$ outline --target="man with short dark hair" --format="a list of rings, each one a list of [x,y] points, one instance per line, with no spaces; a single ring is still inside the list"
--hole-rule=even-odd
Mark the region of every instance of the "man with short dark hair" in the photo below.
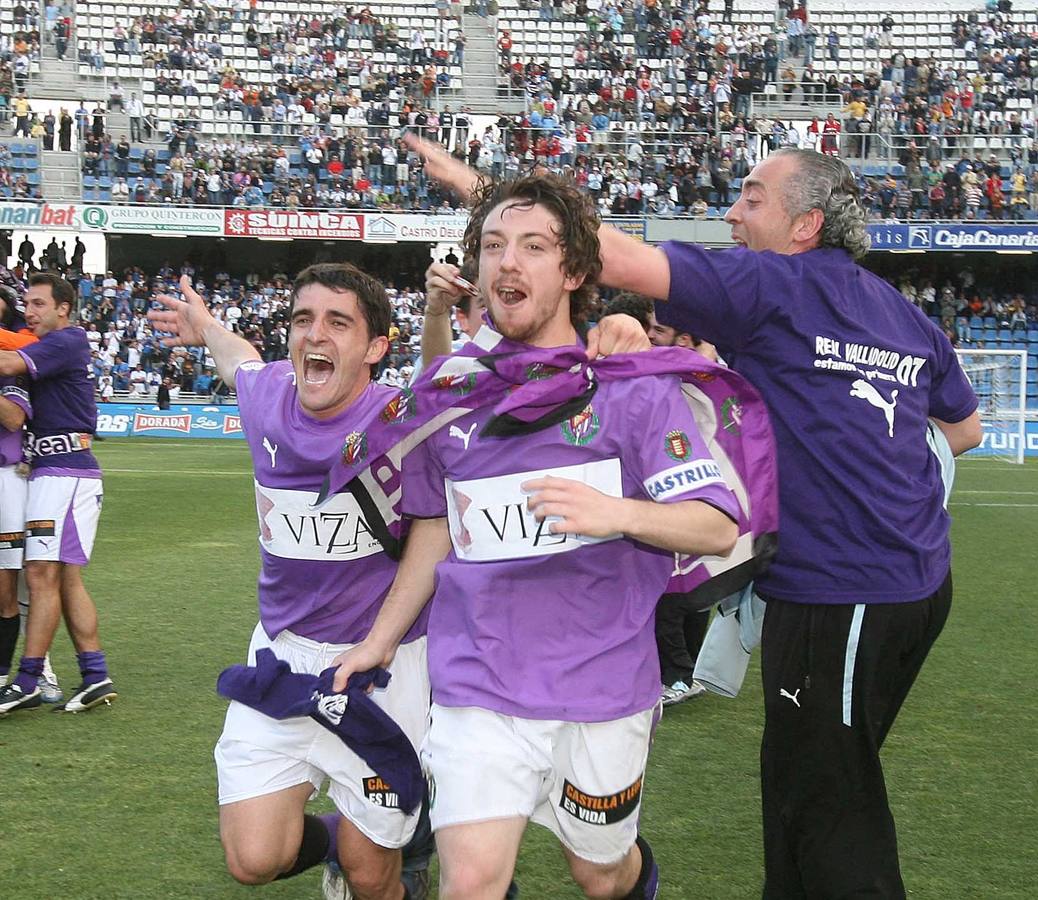
[[[262,567],[258,588],[260,621],[252,636],[249,659],[268,647],[296,673],[319,675],[339,652],[365,638],[397,569],[386,535],[377,538],[354,494],[347,489],[331,495],[316,514],[313,507],[329,467],[340,455],[365,459],[368,435],[391,424],[377,417],[398,392],[373,383],[375,369],[387,350],[391,311],[382,285],[350,264],[317,264],[304,269],[295,281],[290,308],[289,359],[265,364],[254,346],[216,321],[186,275],[180,280],[184,300],[160,295],[165,310],[148,313],[157,330],[173,333],[166,345],[208,346],[221,379],[236,386],[241,418],[253,460]],[[215,753],[219,785],[220,831],[229,871],[239,883],[260,884],[295,875],[319,863],[339,864],[357,900],[402,900],[423,887],[424,873],[407,875],[407,889],[401,879],[401,850],[413,837],[421,812],[401,809],[397,794],[385,786],[367,763],[311,718],[276,720],[240,702],[232,701]],[[407,632],[388,687],[371,694],[416,747],[425,733],[428,714],[424,616]],[[327,780],[337,813],[319,817],[304,813],[308,798]],[[332,866],[325,872],[326,896],[343,896],[342,874]],[[396,540],[402,536],[399,516],[386,529]]]
[[[16,679],[0,692],[0,715],[38,706],[44,701],[37,679],[43,674],[44,660],[63,615],[75,648],[83,682],[57,711],[78,712],[111,702],[117,697],[99,641],[96,608],[82,581],[81,569],[88,563],[95,538],[103,494],[100,466],[91,451],[97,416],[93,387],[87,374],[91,350],[84,331],[69,322],[76,296],[70,283],[50,272],[31,275],[25,297],[26,323],[40,341],[15,351],[0,351],[0,375],[27,375],[32,384],[33,416],[26,441],[32,464],[26,511],[25,570],[30,599],[24,651]]]

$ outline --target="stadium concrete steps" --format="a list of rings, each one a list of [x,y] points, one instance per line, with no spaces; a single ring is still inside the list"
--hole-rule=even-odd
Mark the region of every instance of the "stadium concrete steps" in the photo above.
[[[79,154],[56,151],[41,151],[41,194],[46,201],[58,201],[80,202],[82,198],[82,186],[79,165]]]
[[[460,102],[474,114],[516,113],[526,111],[525,95],[513,96],[504,95],[500,87],[499,56],[497,48],[497,34],[496,19],[465,13],[462,17],[462,26],[466,40],[462,71],[462,94]]]
[[[29,98],[71,101],[77,106],[79,100],[95,101],[108,99],[103,78],[83,78],[79,75],[76,54],[77,40],[71,40],[64,60],[59,60],[52,37],[47,36],[40,49],[40,72],[30,80],[28,94]]]

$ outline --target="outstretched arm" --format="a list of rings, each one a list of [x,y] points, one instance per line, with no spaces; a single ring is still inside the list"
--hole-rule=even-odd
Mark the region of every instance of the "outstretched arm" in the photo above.
[[[669,262],[663,251],[623,233],[611,226],[603,224],[598,231],[601,247],[600,255],[603,265],[600,283],[606,286],[632,291],[653,299],[665,299],[669,296],[670,282]],[[422,158],[428,176],[458,193],[467,204],[473,193],[485,178],[474,169],[454,158],[439,144],[407,134],[404,142]]]
[[[200,295],[194,290],[188,277],[183,275],[180,282],[183,300],[167,295],[159,295],[155,298],[166,308],[148,312],[148,319],[157,330],[169,332],[174,336],[163,339],[163,346],[207,346],[216,364],[219,376],[228,384],[234,385],[236,371],[243,362],[261,360],[257,350],[243,338],[224,328],[210,313]]]
[[[450,538],[446,518],[415,520],[412,525],[397,574],[368,636],[358,644],[336,657],[334,662],[340,666],[334,680],[335,691],[344,689],[351,674],[389,665],[401,640],[433,594],[435,582],[435,567],[450,551]]]

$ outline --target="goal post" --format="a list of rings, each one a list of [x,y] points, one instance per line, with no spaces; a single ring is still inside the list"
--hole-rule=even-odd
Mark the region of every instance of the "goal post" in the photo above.
[[[978,410],[984,429],[984,438],[981,446],[968,452],[971,457],[995,459],[1024,464],[1026,436],[1027,351],[979,348],[956,349],[960,363],[979,398]]]

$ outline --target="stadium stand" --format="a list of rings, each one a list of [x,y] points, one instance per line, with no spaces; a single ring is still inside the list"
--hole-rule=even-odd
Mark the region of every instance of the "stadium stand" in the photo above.
[[[876,0],[872,14],[817,1],[804,13],[788,4],[737,2],[730,22],[723,22],[719,4],[678,4],[673,19],[654,1],[614,5],[597,0],[536,5],[530,0],[503,0],[491,25],[498,40],[499,88],[525,92],[526,112],[490,117],[462,139],[460,150],[502,173],[536,161],[570,170],[615,213],[722,215],[739,188],[741,177],[760,155],[787,143],[827,148],[854,160],[877,216],[970,215],[959,191],[931,191],[949,161],[999,159],[1002,199],[984,192],[973,216],[1034,217],[1031,184],[1022,192],[1012,180],[1018,169],[1029,180],[1038,158],[1033,141],[1030,25],[970,3],[919,3],[910,12]],[[355,190],[357,157],[393,142],[403,126],[442,132],[439,114],[464,102],[457,38],[464,32],[445,4],[373,4],[360,10],[305,0],[251,13],[233,5],[195,6],[164,0],[156,6],[86,3],[78,13],[80,74],[92,78],[100,44],[104,78],[119,82],[121,98],[137,92],[154,126],[151,142],[132,146],[130,167],[154,151],[155,171],[130,171],[125,189],[113,179],[112,165],[85,169],[85,199],[122,202],[237,202],[241,205],[311,205],[432,208],[412,160],[388,185],[361,163],[371,187]],[[249,185],[223,183],[218,191],[175,189],[166,168],[182,147],[212,153],[215,139],[223,171],[247,169]],[[290,170],[277,176],[269,162],[284,149]],[[119,136],[109,129],[111,147],[93,151],[111,162]],[[318,166],[306,166],[315,143],[321,152]],[[226,159],[226,143],[236,144],[232,159]]]
[[[843,156],[858,174],[864,198],[876,219],[1035,219],[1038,215],[1038,142],[1034,124],[1038,73],[1038,4],[924,0],[907,6],[884,0],[849,9],[834,0],[737,0],[728,18],[720,1],[499,0],[466,10],[442,0],[349,7],[317,0],[200,3],[195,0],[44,4],[43,48],[36,9],[0,0],[0,73],[0,116],[9,115],[21,83],[46,86],[46,69],[65,17],[73,21],[74,78],[109,103],[79,108],[81,198],[93,202],[453,210],[458,200],[437,190],[399,140],[405,129],[440,138],[460,157],[493,175],[511,175],[535,163],[569,173],[611,214],[721,216],[738,196],[742,179],[757,160],[779,146],[807,146]],[[961,296],[950,311],[938,301],[927,312],[962,344],[1032,348],[1035,304],[1025,303],[1026,326],[1003,320],[997,305],[967,318],[958,314],[970,298]],[[29,113],[28,132],[0,146],[0,194],[19,199],[40,196],[39,117]],[[471,104],[473,73],[488,60],[496,97]],[[102,322],[114,312],[93,308]]]

